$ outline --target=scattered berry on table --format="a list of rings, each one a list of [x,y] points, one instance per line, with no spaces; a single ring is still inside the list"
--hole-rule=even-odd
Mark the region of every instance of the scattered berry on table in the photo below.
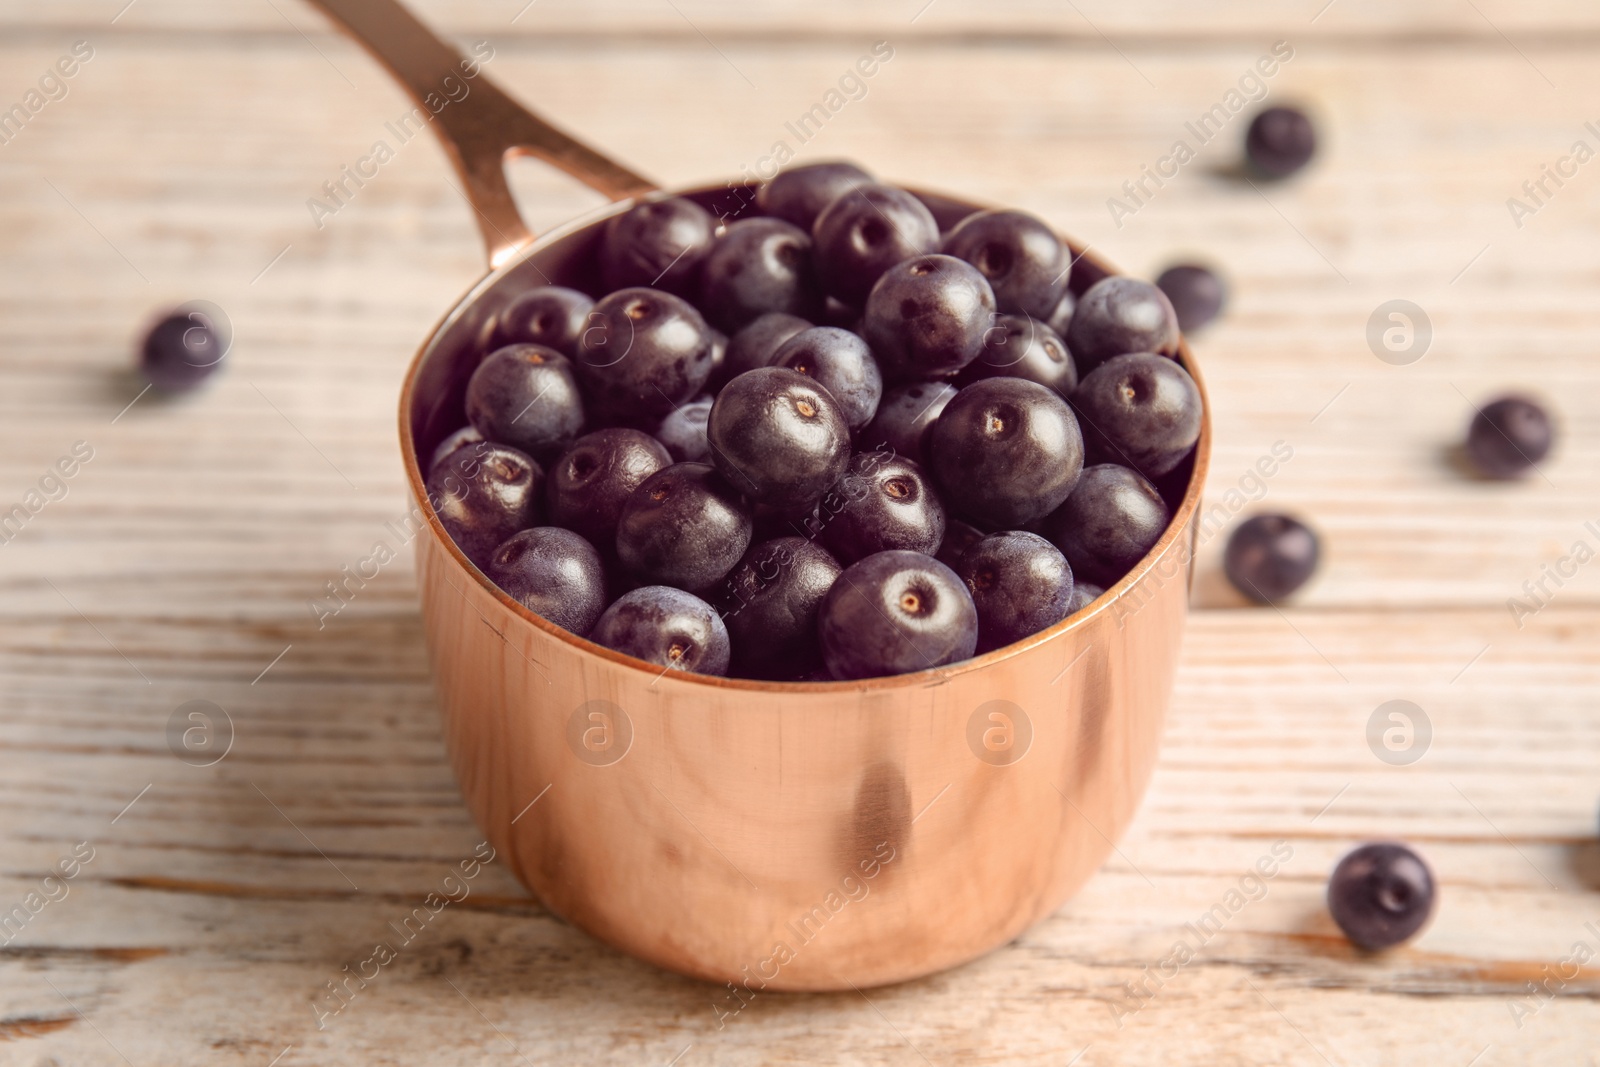
[[[1198,265],[1183,264],[1169,267],[1156,279],[1156,285],[1168,298],[1174,307],[1180,329],[1186,333],[1199,330],[1217,318],[1226,303],[1226,289],[1220,277],[1210,269]]]
[[[1491,402],[1475,413],[1469,426],[1465,447],[1466,456],[1478,472],[1487,477],[1501,479],[1514,478],[1531,470],[1549,454],[1554,440],[1554,429],[1549,416],[1543,407],[1533,400],[1517,396],[1506,396]]]
[[[1319,562],[1320,550],[1317,534],[1297,519],[1283,514],[1265,514],[1252,517],[1239,525],[1229,537],[1224,557],[1225,572],[1231,583],[1244,595],[1257,602],[1274,603],[1294,593],[1313,575]]]
[[[1294,174],[1310,162],[1316,151],[1316,133],[1310,118],[1297,108],[1280,106],[1266,109],[1253,119],[1247,131],[1245,145],[1247,161],[1253,170],[1266,177],[1277,179]]]
[[[1381,842],[1362,845],[1341,859],[1330,876],[1327,893],[1328,907],[1336,923],[1354,945],[1367,950],[1381,950],[1411,939],[1431,917],[1436,901],[1435,882],[1427,865],[1414,851],[1402,844]]]
[[[142,345],[140,367],[145,378],[157,389],[167,393],[179,393],[193,388],[208,378],[220,365],[226,354],[229,341],[210,315],[195,309],[180,309],[164,317],[149,330]]]

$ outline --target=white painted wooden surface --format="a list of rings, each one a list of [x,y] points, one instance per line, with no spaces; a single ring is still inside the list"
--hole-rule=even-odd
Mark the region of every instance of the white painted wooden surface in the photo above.
[[[65,0],[0,9],[0,105],[10,105],[77,39],[95,56],[0,154],[0,511],[10,508],[80,439],[95,456],[0,554],[0,904],[19,903],[80,840],[95,857],[0,953],[0,1063],[248,1064],[558,1062],[591,1063],[1053,1063],[1132,1064],[1584,1063],[1600,1049],[1600,963],[1590,962],[1520,1026],[1513,1006],[1582,942],[1599,952],[1600,850],[1595,843],[1600,567],[1581,567],[1520,630],[1505,605],[1598,522],[1600,162],[1585,167],[1519,231],[1505,203],[1600,118],[1595,8],[1575,2],[1450,2],[1298,4],[968,3],[844,5],[576,2],[428,2],[418,10],[459,40],[491,39],[490,77],[666,184],[714,179],[754,163],[875,39],[894,41],[895,57],[804,152],[857,158],[887,176],[1032,209],[1138,273],[1201,254],[1226,271],[1235,291],[1230,316],[1198,341],[1218,424],[1210,497],[1220,502],[1275,440],[1295,449],[1257,504],[1300,511],[1326,534],[1327,567],[1286,613],[1244,609],[1215,577],[1216,538],[1206,550],[1165,753],[1143,812],[1118,855],[1078,898],[1015,944],[955,972],[885,991],[759,1000],[719,1032],[709,989],[626,960],[549,917],[496,867],[322,1032],[311,1001],[478,842],[442,756],[407,553],[320,632],[305,604],[404,509],[393,413],[403,360],[481,267],[474,228],[435,144],[417,139],[320,232],[304,201],[374,140],[405,103],[361,52],[290,0],[227,5],[137,0]],[[1295,45],[1269,96],[1311,102],[1328,144],[1305,180],[1258,191],[1225,175],[1243,119],[1119,230],[1105,205],[1279,38]],[[1413,946],[1374,961],[1351,955],[1320,906],[1324,876],[1344,848],[1377,835],[1413,841],[1444,883],[1437,920]],[[143,318],[162,303],[205,297],[228,309],[238,340],[229,371],[198,397],[162,406],[125,374]],[[1541,476],[1509,487],[1467,480],[1445,458],[1475,402],[1511,385],[1536,390],[1561,414],[1564,442]],[[1136,1015],[1125,991],[1278,840],[1294,851],[1279,876]],[[238,736],[216,767],[186,767],[167,751],[167,718],[191,698],[226,707]],[[1421,303],[1436,328],[1431,350],[1410,367],[1380,363],[1364,337],[1373,308],[1396,297]],[[1432,720],[1432,745],[1419,763],[1390,767],[1368,750],[1367,719],[1389,699],[1414,700]],[[595,205],[595,197],[530,163],[516,178],[534,224],[547,226]]]

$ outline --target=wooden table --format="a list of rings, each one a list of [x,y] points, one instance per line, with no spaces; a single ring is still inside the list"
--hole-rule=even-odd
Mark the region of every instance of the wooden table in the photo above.
[[[0,951],[0,1064],[271,1064],[352,1063],[813,1064],[1596,1064],[1599,1037],[1600,849],[1596,844],[1600,567],[1559,561],[1600,547],[1600,162],[1588,162],[1516,224],[1507,202],[1580,140],[1600,149],[1600,10],[1581,0],[1248,0],[1045,3],[627,0],[416,0],[420,13],[459,42],[491,41],[490,75],[556,120],[667,184],[717,179],[755,165],[878,39],[894,56],[800,151],[801,158],[856,157],[884,175],[1036,211],[1131,271],[1150,274],[1175,257],[1205,256],[1234,286],[1229,316],[1199,340],[1218,427],[1209,494],[1223,520],[1267,507],[1300,512],[1324,533],[1327,565],[1289,610],[1247,609],[1221,584],[1208,540],[1163,757],[1140,818],[1081,895],[1013,944],[953,972],[863,995],[765,996],[718,1030],[712,989],[621,957],[546,914],[498,867],[322,1030],[311,1003],[479,842],[444,760],[407,551],[322,628],[307,606],[405,510],[393,412],[403,361],[481,267],[474,226],[434,142],[415,138],[319,230],[306,204],[408,106],[373,63],[297,0],[58,0],[5,10],[0,108],[19,100],[80,39],[94,54],[0,151],[0,512],[20,503],[80,440],[93,453],[1,550],[0,906],[55,888]],[[1264,84],[1271,100],[1304,100],[1318,115],[1325,150],[1302,181],[1257,188],[1232,174],[1243,114],[1118,227],[1107,204],[1282,39],[1294,52]],[[1325,914],[1324,878],[1343,850],[1377,836],[1419,847],[1443,883],[1437,917],[1417,942],[1375,959],[1353,954]],[[197,397],[161,403],[128,374],[131,346],[156,307],[200,297],[226,308],[238,338],[228,371]],[[1511,386],[1548,397],[1563,422],[1559,454],[1519,485],[1473,482],[1449,455],[1475,404]],[[1171,945],[1274,848],[1289,856],[1185,968],[1160,975]],[[235,735],[226,759],[200,768],[173,758],[168,723],[192,699],[226,708]],[[1400,366],[1377,359],[1366,338],[1375,308],[1399,298],[1423,307],[1434,332],[1425,356]],[[598,200],[534,163],[515,176],[536,228],[576,215]],[[1399,698],[1423,708],[1432,737],[1410,764],[1367,739],[1375,708]],[[1509,603],[1549,565],[1544,608],[1517,619]],[[1279,441],[1294,455],[1261,483],[1249,471]],[[43,882],[79,849],[71,880]]]

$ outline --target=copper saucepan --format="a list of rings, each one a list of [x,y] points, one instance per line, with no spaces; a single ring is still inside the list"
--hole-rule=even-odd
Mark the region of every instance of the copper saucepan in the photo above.
[[[1210,448],[1208,414],[1169,529],[1149,555],[1093,606],[1024,641],[954,666],[854,683],[772,683],[661,671],[563,631],[506,597],[460,553],[427,505],[420,459],[463,420],[462,391],[497,317],[517,292],[552,281],[597,293],[595,245],[602,224],[656,187],[550,126],[476,74],[466,97],[443,108],[432,122],[461,178],[484,235],[491,269],[448,313],[422,345],[407,373],[400,403],[401,450],[420,527],[417,564],[426,630],[453,766],[474,817],[520,880],[551,910],[614,947],[673,971],[738,986],[724,995],[730,1013],[757,989],[824,990],[884,984],[949,968],[1007,941],[1056,908],[1095,872],[1131,819],[1155,762],[1185,619],[1197,508]],[[420,103],[462,81],[461,58],[393,0],[315,0],[379,57]],[[507,158],[537,155],[618,202],[535,240],[520,219],[503,175]],[[714,209],[751,198],[743,183],[677,192]],[[983,205],[918,192],[944,228]],[[1073,289],[1079,292],[1112,270],[1076,247]],[[1179,358],[1200,383],[1187,346]]]

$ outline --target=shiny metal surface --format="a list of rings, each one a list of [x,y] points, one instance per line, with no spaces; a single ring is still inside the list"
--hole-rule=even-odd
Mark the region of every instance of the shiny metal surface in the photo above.
[[[893,982],[952,966],[1002,944],[1060,905],[1101,863],[1137,808],[1157,754],[1186,612],[1196,514],[1210,447],[1209,413],[1169,530],[1148,557],[1088,610],[1023,642],[963,663],[910,675],[848,683],[771,683],[666,673],[562,631],[504,596],[459,553],[427,505],[419,459],[461,421],[461,395],[483,340],[512,294],[548,280],[592,289],[596,227],[630,205],[624,201],[522,247],[485,240],[503,262],[469,292],[426,340],[407,374],[400,409],[402,451],[414,502],[424,619],[453,765],[473,815],[530,890],[559,915],[624,951],[682,973],[736,985],[725,1001],[731,1015],[755,989],[846,989]],[[454,148],[464,175],[500,165],[505,138],[471,125],[473,139]],[[358,32],[397,7],[389,0],[321,0]],[[412,19],[402,55],[368,41],[409,86],[427,78],[406,69],[421,29]],[[619,167],[572,170],[614,196],[638,180]],[[944,226],[984,206],[919,192]],[[747,200],[748,189],[730,185],[683,192],[716,209]],[[469,187],[481,211],[502,212],[503,181]],[[1111,270],[1083,254],[1072,282],[1079,291]],[[1201,381],[1186,347],[1181,361]]]

